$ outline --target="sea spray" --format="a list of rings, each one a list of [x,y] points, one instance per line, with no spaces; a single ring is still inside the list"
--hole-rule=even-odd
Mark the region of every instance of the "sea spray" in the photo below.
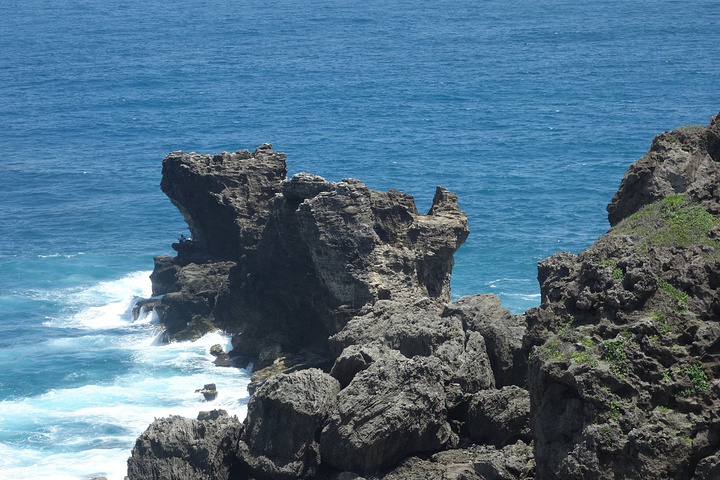
[[[220,408],[243,419],[246,413],[248,372],[240,369],[215,367],[208,349],[218,343],[229,349],[230,337],[220,332],[213,332],[193,342],[177,342],[161,346],[155,342],[158,336],[157,315],[153,312],[142,312],[136,319],[132,312],[136,299],[150,294],[149,272],[144,271],[70,291],[66,289],[47,292],[45,297],[63,302],[62,314],[43,323],[52,335],[34,346],[3,350],[3,356],[26,354],[27,366],[37,365],[31,375],[51,371],[56,377],[50,388],[25,396],[21,395],[0,400],[0,471],[14,479],[61,478],[75,479],[95,475],[104,475],[111,480],[124,478],[126,461],[136,437],[156,418],[172,414],[195,418],[199,411]],[[196,390],[207,383],[216,383],[219,394],[213,402],[207,402]]]

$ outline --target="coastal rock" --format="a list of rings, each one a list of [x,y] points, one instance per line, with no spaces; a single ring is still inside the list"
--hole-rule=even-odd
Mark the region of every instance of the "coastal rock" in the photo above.
[[[696,469],[694,480],[712,480],[720,478],[720,452],[718,452],[713,455],[705,458],[700,461]]]
[[[538,265],[543,305],[526,313],[529,328],[523,344],[532,353],[528,375],[531,404],[531,425],[536,451],[537,477],[558,479],[589,478],[668,478],[690,480],[696,472],[712,471],[712,460],[699,461],[716,452],[720,443],[718,411],[720,388],[715,388],[720,371],[720,331],[717,327],[719,289],[717,256],[720,251],[717,236],[720,177],[714,173],[717,164],[717,116],[709,127],[673,131],[656,137],[649,153],[630,168],[610,208],[612,229],[581,254],[557,254]]]
[[[218,328],[215,321],[214,308],[220,291],[224,289],[228,279],[229,272],[236,264],[231,261],[220,262],[192,263],[183,266],[173,265],[172,269],[175,278],[174,284],[178,291],[166,292],[154,307],[165,329],[163,336],[164,341],[177,341],[194,340],[209,332]]]
[[[443,369],[442,363],[435,357],[416,357],[410,360],[397,352],[391,350],[353,378],[349,385],[339,393],[337,411],[329,417],[320,437],[320,451],[323,463],[342,471],[351,471],[362,474],[369,473],[396,463],[406,455],[413,452],[431,452],[439,450],[450,441],[452,433],[448,423],[443,379],[448,375]]]
[[[263,144],[252,153],[247,150],[239,150],[234,153],[224,152],[214,155],[178,152],[172,152],[163,160],[161,188],[184,217],[192,235],[193,244],[212,258],[237,261],[241,255],[254,248],[258,241],[268,217],[268,202],[278,193],[287,172],[284,154],[274,152],[270,144]]]
[[[714,215],[720,214],[720,194],[717,179],[720,174],[720,115],[712,118],[709,126],[692,125],[679,128],[670,132],[666,132],[655,137],[647,154],[630,167],[624,177],[618,191],[607,208],[609,221],[614,226],[643,207],[674,194],[686,194],[693,204],[698,204]]]
[[[224,410],[215,410],[211,412],[201,412],[196,421],[177,416],[172,416],[156,420],[150,426],[137,440],[128,463],[128,480],[159,480],[163,479],[190,480],[227,480],[239,477],[241,470],[235,452],[237,443],[244,426],[234,417],[230,417]]]
[[[206,401],[212,401],[217,397],[218,393],[215,383],[205,384],[203,388],[195,391],[197,393],[201,393]]]
[[[284,193],[276,197],[270,207],[270,216],[255,251],[244,258],[241,266],[231,273],[228,289],[219,298],[217,311],[223,325],[231,331],[243,332],[233,342],[234,349],[262,368],[281,356],[329,355],[327,337],[340,331],[353,316],[364,313],[378,300],[393,298],[398,301],[413,301],[426,297],[439,304],[449,300],[449,282],[454,253],[467,237],[467,219],[458,207],[456,196],[440,188],[436,192],[434,203],[427,215],[418,215],[412,196],[391,190],[386,193],[371,190],[357,180],[347,179],[337,183],[327,182],[318,177],[305,175],[294,177],[283,185]],[[259,362],[261,354],[276,351]]]
[[[532,439],[529,425],[530,403],[530,397],[528,391],[516,386],[508,386],[498,390],[485,390],[475,394],[469,404],[467,419],[467,429],[470,438],[478,444],[492,444],[499,448],[519,440],[529,443]]]
[[[523,350],[523,338],[526,332],[526,323],[523,315],[511,315],[508,309],[501,306],[499,297],[488,294],[464,296],[456,301],[446,305],[442,317],[455,317],[461,319],[464,330],[477,332],[482,335],[485,341],[497,388],[507,385],[524,386],[527,369],[527,361],[526,354]]]
[[[518,440],[515,444],[508,445],[501,449],[493,449],[490,447],[485,447],[482,454],[474,461],[474,470],[478,474],[485,480],[530,480],[536,478],[535,471],[535,458],[532,446]]]
[[[356,180],[332,181],[302,173],[287,181],[274,164],[282,158],[265,145],[253,153],[223,154],[219,157],[175,155],[177,165],[196,162],[167,177],[180,180],[170,195],[194,219],[189,188],[195,182],[215,189],[198,201],[221,220],[229,207],[246,209],[235,225],[216,228],[208,222],[191,226],[195,242],[177,245],[178,257],[157,259],[153,280],[164,297],[155,308],[172,335],[219,326],[235,334],[232,352],[240,365],[254,362],[257,369],[244,432],[235,429],[235,444],[211,455],[238,478],[318,478],[332,480],[419,478],[528,480],[532,478],[567,480],[579,478],[705,480],[717,477],[720,440],[720,226],[719,117],[708,127],[678,130],[657,136],[648,154],[631,167],[609,209],[612,228],[592,246],[579,254],[559,253],[537,265],[542,305],[514,316],[492,295],[473,295],[448,303],[452,255],[467,236],[467,222],[453,195],[439,187],[428,215],[419,215],[411,196],[395,191],[375,192]],[[227,420],[219,415],[218,420],[189,421],[183,428],[198,431],[185,435],[158,420],[139,440],[134,462],[152,473],[191,475],[209,456],[195,454],[200,422],[211,422],[202,432],[216,432]],[[235,201],[223,173],[226,156],[239,186]],[[217,239],[232,237],[238,242],[214,251]],[[159,430],[166,447],[149,441]],[[321,365],[331,375],[307,367]],[[256,186],[268,195],[253,196]]]
[[[335,410],[340,387],[338,381],[318,369],[309,369],[293,373],[277,375],[267,380],[252,396],[249,404],[245,431],[238,445],[238,456],[252,476],[257,479],[291,479],[312,477],[320,460],[317,439],[326,417]]]
[[[481,453],[476,449],[456,449],[435,453],[428,458],[410,457],[402,462],[388,473],[370,477],[370,480],[434,480],[438,479],[449,480],[486,480],[475,471],[473,463]]]

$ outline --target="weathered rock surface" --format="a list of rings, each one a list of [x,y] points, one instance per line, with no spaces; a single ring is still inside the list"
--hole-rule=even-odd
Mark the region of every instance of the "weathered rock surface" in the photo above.
[[[528,443],[532,440],[529,423],[530,405],[529,392],[517,386],[509,386],[498,390],[486,390],[476,393],[470,402],[467,417],[467,429],[472,440],[480,444],[490,444],[500,448],[508,444],[521,440]]]
[[[464,328],[468,331],[475,331],[482,335],[487,345],[487,349],[498,388],[507,385],[524,386],[527,369],[527,358],[523,348],[523,338],[526,332],[526,322],[523,315],[511,315],[508,309],[501,306],[499,297],[488,294],[463,297],[445,306],[444,317],[458,317],[462,322]]]
[[[442,309],[427,300],[410,305],[389,301],[377,301],[371,313],[353,318],[342,331],[330,338],[330,345],[337,358],[333,370],[343,384],[347,384],[356,373],[366,368],[384,351],[396,350],[409,359],[417,356],[434,357],[442,361],[450,375],[447,382],[457,385],[465,394],[471,394],[482,389],[494,387],[495,381],[483,337],[475,332],[464,330],[462,321],[454,316],[441,316]]]
[[[197,242],[177,245],[178,256],[156,258],[153,293],[166,296],[154,307],[166,322],[170,338],[219,326],[239,335],[232,341],[241,363],[254,360],[258,368],[245,426],[226,427],[226,415],[201,431],[198,420],[183,424],[189,435],[173,427],[180,419],[158,420],[139,440],[130,463],[147,478],[160,473],[180,478],[275,478],[317,478],[330,480],[433,479],[571,480],[576,478],[705,480],[718,478],[720,467],[720,174],[720,122],[716,116],[709,127],[681,129],[657,136],[648,154],[631,167],[608,210],[613,228],[592,246],[580,254],[558,253],[538,265],[542,305],[521,315],[511,315],[493,295],[474,295],[448,304],[452,256],[467,234],[466,220],[454,196],[439,187],[429,214],[419,216],[411,197],[396,191],[374,192],[356,180],[333,182],[305,173],[284,181],[284,161],[266,145],[254,152],[215,157],[171,154],[178,165],[179,192],[164,186],[188,218],[198,215],[185,188],[208,181],[214,195],[200,194],[205,209],[244,209],[235,225],[216,230],[212,223],[196,221],[190,227]],[[217,451],[202,445],[207,436],[222,437]],[[224,181],[223,162],[230,162],[236,179]],[[237,243],[214,252],[214,244],[238,237]],[[274,172],[263,180],[249,178],[268,169]],[[256,187],[266,192],[254,198]],[[325,372],[307,367],[322,365]]]
[[[234,153],[225,152],[214,155],[174,152],[165,157],[163,164],[161,188],[182,214],[191,231],[193,246],[213,259],[238,261],[241,256],[256,246],[269,215],[267,204],[278,193],[287,173],[284,154],[274,152],[269,144],[263,144],[252,153],[242,149]]]
[[[230,417],[224,410],[215,410],[211,412],[201,412],[197,420],[174,416],[157,420],[139,437],[128,461],[128,476],[130,480],[158,480],[177,479],[222,480],[237,478],[240,468],[236,455],[236,445],[244,426],[234,417]]]
[[[312,477],[320,461],[319,450],[317,439],[323,424],[328,415],[335,410],[340,385],[335,379],[317,369],[309,369],[302,371],[274,376],[262,385],[252,396],[249,404],[245,431],[238,446],[238,455],[250,474],[256,479],[291,479]]]
[[[531,424],[535,443],[538,477],[555,479],[588,478],[653,478],[692,479],[697,469],[699,477],[712,462],[698,463],[720,447],[719,390],[716,386],[720,368],[720,331],[717,327],[720,292],[717,233],[720,178],[716,173],[717,116],[712,126],[694,131],[678,130],[657,137],[649,153],[630,168],[609,211],[613,228],[589,249],[577,255],[558,253],[538,266],[543,305],[526,313],[529,329],[524,341],[526,348],[534,347],[528,375],[531,400]]]
[[[320,450],[323,462],[339,470],[347,470],[359,473],[368,473],[393,465],[409,453],[438,451],[451,439],[452,432],[448,421],[443,379],[447,376],[440,361],[434,357],[416,357],[411,360],[395,351],[390,351],[357,375],[338,396],[338,410],[329,419],[320,436]]]
[[[154,295],[165,295],[156,309],[166,329],[168,340],[194,338],[216,327],[238,334],[233,343],[236,354],[242,354],[241,364],[252,361],[261,368],[281,357],[328,355],[327,337],[341,330],[349,319],[372,306],[379,298],[410,302],[425,297],[439,304],[449,301],[449,284],[455,250],[463,243],[468,233],[466,215],[458,208],[456,196],[438,186],[431,209],[426,215],[419,215],[412,197],[392,189],[385,193],[372,190],[355,179],[332,182],[311,174],[299,174],[286,181],[285,157],[264,144],[252,153],[245,150],[212,156],[174,152],[164,159],[162,188],[186,219],[193,237],[191,242],[174,244],[178,257],[158,257],[153,275]]]
[[[709,126],[704,128],[699,125],[682,127],[672,131],[663,133],[654,138],[650,149],[644,157],[634,163],[628,170],[617,192],[607,208],[610,222],[613,226],[645,206],[674,194],[686,194],[693,204],[698,204],[714,215],[720,214],[720,191],[716,180],[720,174],[720,115],[711,119]]]

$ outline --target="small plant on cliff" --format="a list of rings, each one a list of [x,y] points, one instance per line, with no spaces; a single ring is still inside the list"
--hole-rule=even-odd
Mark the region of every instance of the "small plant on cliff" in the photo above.
[[[624,273],[622,269],[618,267],[615,267],[612,272],[612,278],[618,280],[623,278],[624,277]]]
[[[709,385],[707,376],[703,368],[701,363],[697,363],[685,368],[685,372],[689,377],[692,383],[692,388],[684,390],[681,394],[686,397],[706,391]]]
[[[689,295],[670,284],[664,281],[659,281],[658,286],[663,292],[667,293],[675,304],[677,311],[683,311],[687,310],[688,304]]]
[[[676,129],[684,133],[689,134],[695,133],[703,129],[703,125],[690,124],[692,125],[687,125],[679,127],[680,128]]]
[[[652,314],[652,318],[656,324],[659,332],[663,334],[673,332],[673,327],[668,323],[665,312],[660,311]]]
[[[624,381],[627,377],[627,361],[626,344],[623,339],[612,341],[607,341],[603,343],[604,355],[603,353],[602,360],[609,363],[614,374]]]

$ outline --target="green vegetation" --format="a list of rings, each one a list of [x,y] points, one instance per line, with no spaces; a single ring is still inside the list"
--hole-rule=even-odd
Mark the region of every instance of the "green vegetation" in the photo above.
[[[707,234],[720,222],[715,217],[697,205],[689,205],[684,194],[668,196],[664,199],[647,206],[629,217],[616,229],[617,233],[627,233],[637,235],[642,239],[639,247],[642,252],[647,252],[649,247],[664,247],[687,246],[699,244],[706,244],[720,249],[718,242],[708,238]]]
[[[683,311],[687,310],[688,304],[689,295],[670,284],[664,281],[659,281],[658,285],[661,290],[668,294],[674,303],[678,311]]]
[[[693,385],[692,388],[684,390],[680,395],[687,397],[706,391],[709,385],[707,376],[700,362],[685,368],[685,372],[690,378]]]
[[[574,321],[574,317],[571,317],[569,321],[559,329],[558,334],[558,336],[563,337],[569,332],[573,325]]]
[[[686,125],[678,128],[676,131],[685,134],[692,134],[697,132],[705,128],[701,125]],[[677,135],[673,132],[666,133],[666,138],[668,142],[673,144],[677,144],[681,143],[681,142]]]
[[[659,405],[657,408],[659,412],[665,414],[669,412],[670,410],[669,408],[665,406]]]
[[[591,348],[595,346],[597,344],[589,337],[584,337],[581,341],[582,344],[587,347]]]
[[[684,133],[689,134],[695,133],[703,129],[705,127],[702,125],[690,124],[692,125],[687,125],[679,127],[680,128],[676,129]]]
[[[552,338],[547,341],[540,349],[540,353],[542,357],[546,360],[553,361],[561,361],[567,358],[566,356],[563,350],[562,351],[563,342],[557,338]]]
[[[668,323],[666,315],[663,311],[660,311],[652,314],[652,318],[657,325],[659,332],[663,334],[669,333],[673,331],[673,327]]]
[[[624,277],[624,273],[622,269],[618,267],[615,267],[612,272],[612,278],[618,280],[616,279],[621,279]]]
[[[620,418],[621,412],[621,407],[620,403],[615,401],[611,401],[610,403],[610,407],[609,416],[614,419],[618,420]]]
[[[571,355],[571,360],[572,360],[578,363],[584,363],[589,364],[594,366],[597,365],[597,361],[589,351],[585,351],[581,352],[576,352]]]
[[[627,361],[626,344],[624,340],[620,339],[621,340],[607,341],[603,343],[604,353],[601,360],[608,362],[611,366],[613,373],[618,376],[621,380],[625,380],[627,377]]]
[[[605,259],[607,260],[602,260],[599,265],[606,266],[614,267],[618,264],[617,263],[615,260],[611,259]]]

